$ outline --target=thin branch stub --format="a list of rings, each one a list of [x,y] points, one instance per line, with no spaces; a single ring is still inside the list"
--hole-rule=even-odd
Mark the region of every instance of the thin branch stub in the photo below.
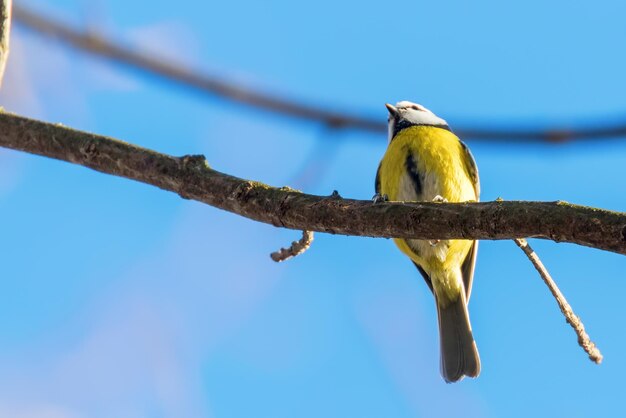
[[[514,239],[514,241],[524,252],[539,273],[544,282],[548,287],[553,296],[557,302],[562,313],[565,317],[567,321],[577,334],[578,339],[578,343],[585,351],[588,355],[590,360],[597,364],[602,362],[603,357],[600,351],[592,341],[587,333],[581,320],[575,313],[541,261],[535,251],[529,245],[525,239]]]
[[[270,256],[274,262],[282,262],[299,255],[307,250],[310,246],[313,240],[313,231],[302,231],[302,238],[298,241],[294,241],[289,248],[281,248],[279,251],[271,253]]]

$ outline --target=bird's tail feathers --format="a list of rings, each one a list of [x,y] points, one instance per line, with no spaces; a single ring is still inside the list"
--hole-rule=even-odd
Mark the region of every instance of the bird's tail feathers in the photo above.
[[[436,301],[438,317],[440,339],[441,361],[441,373],[444,379],[448,383],[456,382],[465,376],[476,377],[480,374],[480,360],[477,348],[472,333],[467,307],[466,298],[464,292],[460,292],[459,297],[454,301],[443,307]]]

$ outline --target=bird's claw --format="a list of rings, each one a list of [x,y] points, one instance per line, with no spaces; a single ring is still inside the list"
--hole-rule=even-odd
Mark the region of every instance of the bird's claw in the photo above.
[[[388,195],[384,194],[377,193],[373,196],[372,201],[374,204],[381,203],[389,201]]]

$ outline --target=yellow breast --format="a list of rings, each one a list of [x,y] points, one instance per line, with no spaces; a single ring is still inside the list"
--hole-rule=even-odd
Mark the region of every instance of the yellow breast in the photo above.
[[[415,126],[403,130],[394,137],[383,158],[380,169],[381,194],[386,194],[392,201],[406,201],[410,200],[431,201],[437,195],[444,197],[450,202],[457,202],[477,200],[475,189],[469,174],[464,152],[458,138],[451,131],[431,126]],[[401,187],[406,183],[407,169],[406,165],[408,155],[411,155],[420,174],[421,186],[421,193],[417,196],[411,196],[406,187]]]
[[[413,126],[398,133],[391,142],[381,162],[379,177],[381,194],[386,194],[391,201],[432,201],[435,196],[441,196],[450,202],[477,201],[476,191],[470,175],[466,155],[458,138],[451,131],[431,126]],[[465,258],[473,242],[466,240],[453,240],[443,241],[434,246],[427,241],[394,239],[400,249],[428,272],[458,267]],[[411,176],[407,167],[407,160],[410,156],[415,164],[416,175]],[[421,183],[415,188],[417,179]]]

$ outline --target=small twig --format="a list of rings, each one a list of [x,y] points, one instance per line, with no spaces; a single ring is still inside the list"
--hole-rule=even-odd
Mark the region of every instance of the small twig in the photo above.
[[[0,85],[1,87],[9,51],[9,43],[11,20],[12,0],[0,0]]]
[[[587,333],[581,320],[574,312],[545,267],[534,250],[529,245],[525,239],[514,239],[515,243],[522,249],[537,270],[559,305],[560,310],[576,333],[578,337],[578,343],[587,353],[590,360],[597,364],[602,362],[603,357],[600,351],[592,341]]]
[[[285,261],[293,257],[297,256],[307,250],[310,246],[313,240],[313,231],[302,231],[302,238],[298,241],[294,241],[289,248],[281,248],[279,251],[271,253],[270,256],[274,262],[280,262]]]

